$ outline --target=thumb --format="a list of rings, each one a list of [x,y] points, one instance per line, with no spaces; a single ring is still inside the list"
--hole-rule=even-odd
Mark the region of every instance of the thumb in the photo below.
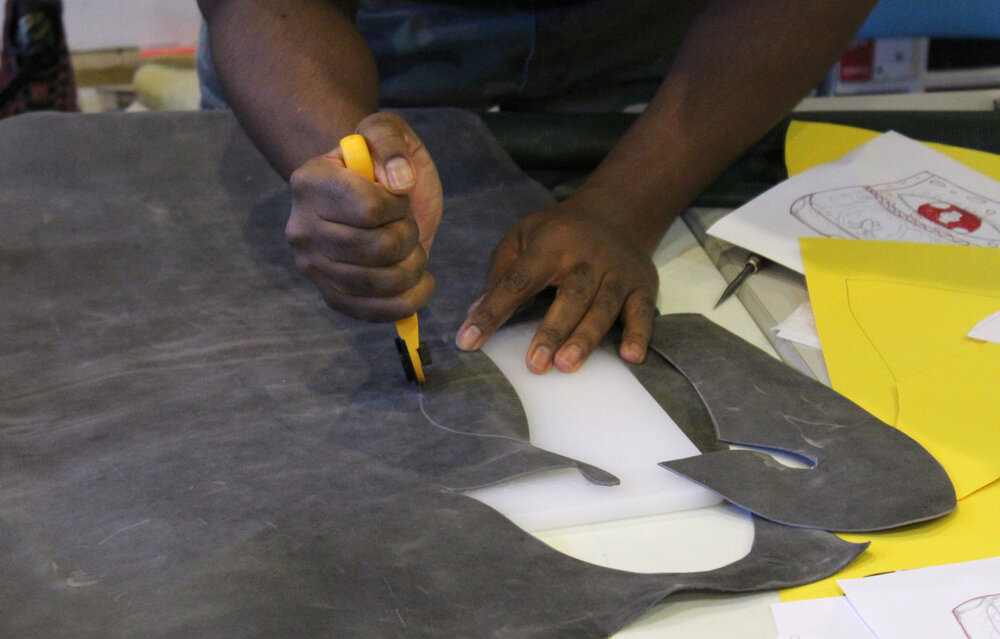
[[[394,194],[408,196],[410,203],[410,211],[418,226],[420,244],[429,253],[442,216],[443,202],[442,188],[437,169],[427,148],[405,120],[397,114],[386,112],[379,112],[366,117],[358,126],[357,130],[368,142],[372,157],[377,181]]]
[[[408,195],[418,183],[418,167],[430,158],[422,142],[402,117],[395,114],[386,112],[378,112],[367,117],[358,125],[357,130],[367,141],[374,165],[376,181],[396,195]]]

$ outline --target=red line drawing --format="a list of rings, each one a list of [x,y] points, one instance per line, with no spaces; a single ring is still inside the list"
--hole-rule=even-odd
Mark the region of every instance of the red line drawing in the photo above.
[[[806,195],[795,200],[790,207],[790,214],[823,236],[883,240],[946,243],[1000,248],[1000,202],[985,198],[926,170],[898,181],[870,186],[845,187]]]
[[[1000,639],[1000,594],[992,594],[971,599],[955,607],[952,612],[964,633],[969,639]]]

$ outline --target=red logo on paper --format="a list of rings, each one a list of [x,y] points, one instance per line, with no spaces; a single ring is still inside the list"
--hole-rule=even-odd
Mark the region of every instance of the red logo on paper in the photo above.
[[[969,212],[954,205],[947,205],[944,209],[928,202],[918,207],[917,212],[926,219],[950,230],[963,230],[971,233],[979,229],[982,223],[981,218]]]

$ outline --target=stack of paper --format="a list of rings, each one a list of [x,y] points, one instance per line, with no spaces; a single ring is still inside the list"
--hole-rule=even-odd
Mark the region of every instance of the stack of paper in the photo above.
[[[844,126],[794,123],[789,129],[786,152],[790,178],[715,223],[707,233],[803,273],[799,237],[827,237],[939,243],[1000,248],[1000,157],[991,154],[937,145],[940,151],[893,132],[881,135]],[[864,143],[840,158],[829,153],[843,151],[845,144]]]
[[[935,149],[893,133],[883,135],[847,127],[798,123],[790,129],[787,148],[790,179],[714,225],[708,232],[805,273],[816,324],[833,387],[884,421],[901,429],[925,446],[947,469],[960,500],[955,514],[927,524],[874,534],[843,535],[849,541],[872,541],[870,549],[839,576],[850,577],[1000,556],[1000,400],[1000,339],[996,339],[1000,293],[1000,182],[1000,156],[940,146]],[[841,594],[833,579],[781,593],[784,600]]]
[[[840,585],[847,596],[777,604],[772,607],[780,639],[910,639],[926,637],[937,639],[1000,639],[1000,558],[892,573],[861,579],[840,580]]]

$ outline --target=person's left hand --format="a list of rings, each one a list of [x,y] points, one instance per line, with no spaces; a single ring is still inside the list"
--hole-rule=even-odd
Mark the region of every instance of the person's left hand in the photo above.
[[[547,287],[556,287],[556,295],[529,347],[526,357],[528,369],[537,374],[545,373],[554,365],[559,371],[572,372],[581,366],[618,318],[621,322],[624,336],[618,353],[626,361],[639,364],[643,359],[651,336],[659,278],[650,256],[637,246],[637,240],[619,228],[614,218],[583,198],[572,198],[536,212],[524,218],[508,231],[493,253],[485,295],[470,308],[467,318],[459,329],[455,343],[464,350],[476,350],[526,301]]]

